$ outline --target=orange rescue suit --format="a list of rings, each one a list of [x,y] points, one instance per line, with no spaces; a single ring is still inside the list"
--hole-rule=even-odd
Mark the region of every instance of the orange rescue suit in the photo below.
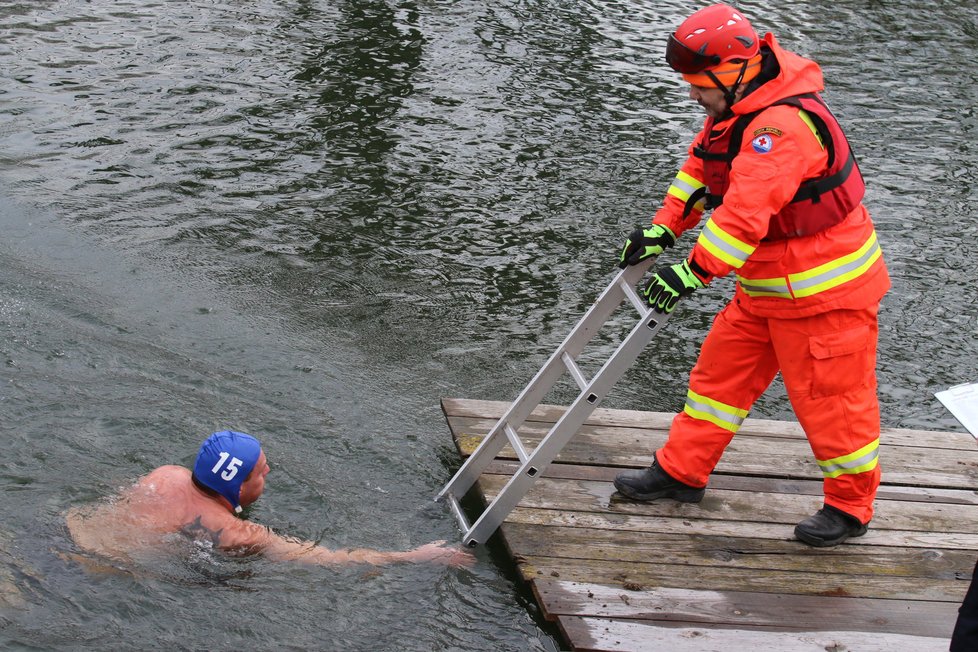
[[[830,114],[808,103],[809,112],[794,97],[811,97],[823,89],[822,71],[814,62],[782,49],[770,33],[763,38],[764,72],[731,108],[730,118],[706,121],[654,220],[679,234],[698,225],[708,204],[703,193],[713,193],[712,210],[689,256],[690,266],[704,282],[735,272],[737,281],[734,299],[717,315],[691,374],[685,409],[674,419],[667,443],[656,455],[659,464],[671,476],[689,485],[702,488],[756,399],[763,393],[780,370],[793,409],[805,431],[823,480],[825,502],[868,523],[880,477],[878,458],[880,423],[875,372],[878,304],[889,287],[889,278],[871,218],[861,202],[861,177],[853,178],[840,192],[848,193],[854,207],[846,214],[828,215],[840,202],[811,203],[805,224],[818,224],[819,231],[802,235],[786,233],[779,226],[791,222],[798,189],[840,172],[841,160],[830,167],[830,158],[841,151],[848,155],[848,144],[827,147],[825,121],[837,138],[841,133]],[[738,151],[731,152],[718,203],[716,164],[700,158],[714,140],[730,141],[728,130],[736,127],[742,134]],[[768,467],[779,462],[777,457],[756,461]]]

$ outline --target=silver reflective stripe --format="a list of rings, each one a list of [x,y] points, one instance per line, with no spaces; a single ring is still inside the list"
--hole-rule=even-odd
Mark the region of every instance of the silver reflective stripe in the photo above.
[[[684,412],[693,418],[708,421],[735,434],[739,429],[748,413],[747,410],[743,410],[697,394],[689,389],[687,396]]]
[[[872,470],[878,465],[879,447],[879,438],[868,445],[851,454],[824,461],[816,460],[825,478],[833,478],[845,474],[857,474]]]
[[[737,275],[742,288],[748,295],[778,297],[791,299],[808,297],[832,289],[859,277],[870,270],[883,254],[874,231],[860,248],[851,253],[808,270],[792,274],[787,277],[781,277],[762,279],[750,279]]]
[[[742,288],[748,295],[755,296],[774,296],[788,298],[792,298],[788,286],[784,277],[780,277],[773,279],[765,279],[754,281],[737,276]]]
[[[678,176],[673,180],[669,192],[687,201],[692,194],[693,193],[700,188],[704,187],[704,184],[694,184],[686,181]]]
[[[715,224],[711,218],[705,225],[698,238],[698,243],[705,247],[711,254],[735,268],[741,268],[756,248],[740,241],[727,234]]]
[[[837,286],[860,275],[881,253],[879,244],[874,235],[869,245],[860,255],[850,260],[837,261],[840,264],[830,264],[831,268],[823,272],[795,274],[789,276],[792,288],[796,296],[801,297],[808,296]]]

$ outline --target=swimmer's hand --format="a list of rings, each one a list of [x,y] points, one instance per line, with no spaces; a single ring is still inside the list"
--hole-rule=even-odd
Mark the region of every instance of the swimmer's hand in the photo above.
[[[410,561],[436,563],[454,567],[471,567],[475,562],[475,558],[472,553],[457,545],[449,545],[442,539],[419,547],[406,553],[405,558]]]

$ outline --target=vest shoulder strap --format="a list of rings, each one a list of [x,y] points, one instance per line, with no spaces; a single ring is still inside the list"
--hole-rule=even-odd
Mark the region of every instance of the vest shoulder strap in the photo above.
[[[792,106],[804,111],[805,109],[801,99],[810,99],[827,108],[823,100],[817,94],[811,93],[785,98],[757,111],[740,116],[732,127],[729,151],[732,155],[730,159],[740,151],[744,133],[748,125],[759,115],[772,106],[787,105]],[[806,111],[829,153],[828,167],[831,167],[834,159],[834,144],[829,130],[824,120],[813,112]]]

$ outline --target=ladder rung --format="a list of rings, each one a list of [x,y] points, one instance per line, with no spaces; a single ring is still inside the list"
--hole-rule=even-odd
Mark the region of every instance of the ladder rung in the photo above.
[[[569,353],[564,352],[561,357],[568,371],[579,387],[582,391],[589,385],[589,381],[583,374],[573,357]]]
[[[644,316],[650,309],[648,302],[641,297],[632,285],[622,280],[621,287],[625,295],[639,313],[639,314]]]
[[[529,456],[517,432],[513,429],[511,425],[507,423],[504,428],[504,430],[511,445],[521,462],[521,463],[525,463]]]

